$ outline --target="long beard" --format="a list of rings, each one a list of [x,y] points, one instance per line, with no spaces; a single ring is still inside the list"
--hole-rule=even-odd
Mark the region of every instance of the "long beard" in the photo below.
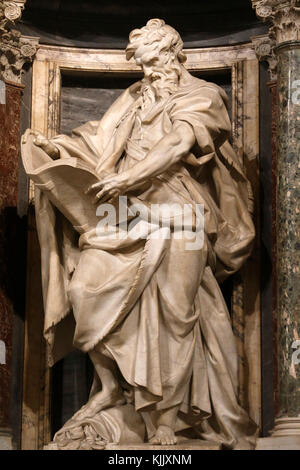
[[[150,77],[145,77],[142,82],[142,87],[141,92],[143,99],[144,107],[148,107],[156,102],[166,99],[175,92],[177,91],[179,84],[179,78],[181,73],[180,68],[177,64],[173,62],[168,62],[164,67],[159,70],[156,68],[153,72]]]

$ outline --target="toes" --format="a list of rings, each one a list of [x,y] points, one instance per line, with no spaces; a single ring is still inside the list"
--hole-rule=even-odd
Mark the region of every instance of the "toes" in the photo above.
[[[172,430],[168,430],[168,432],[165,428],[164,430],[158,429],[155,435],[148,441],[153,445],[174,445],[177,443],[177,439],[175,435]]]
[[[148,441],[153,445],[159,445],[160,443],[157,437],[155,436]]]
[[[173,433],[171,434],[165,435],[162,439],[162,444],[165,445],[175,445],[177,442],[177,440],[174,434]]]

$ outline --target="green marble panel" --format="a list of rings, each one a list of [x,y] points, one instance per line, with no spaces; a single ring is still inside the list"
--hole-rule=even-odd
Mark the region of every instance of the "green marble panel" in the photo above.
[[[279,121],[278,132],[277,219],[277,273],[278,285],[277,289],[278,301],[278,339],[279,393],[279,416],[287,416],[294,417],[300,415],[300,356],[297,352],[300,348],[295,341],[300,340],[300,218],[300,115],[300,41],[284,43],[277,48],[278,62]]]

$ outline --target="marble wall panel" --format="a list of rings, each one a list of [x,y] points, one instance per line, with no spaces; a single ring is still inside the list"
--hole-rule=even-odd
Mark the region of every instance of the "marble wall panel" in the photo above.
[[[20,98],[23,87],[7,82],[2,87],[5,87],[5,102],[0,105],[0,263],[1,267],[0,276],[0,339],[5,345],[5,363],[0,365],[0,428],[10,428],[9,404],[11,380],[12,342],[13,328],[14,303],[19,299],[16,298],[18,273],[17,247],[19,223],[17,213],[18,167],[20,112]]]

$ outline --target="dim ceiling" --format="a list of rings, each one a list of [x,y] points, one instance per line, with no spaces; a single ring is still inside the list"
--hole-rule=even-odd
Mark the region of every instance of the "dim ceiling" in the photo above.
[[[26,7],[23,14],[21,30],[24,34],[37,35],[41,37],[41,42],[77,45],[92,47],[96,45],[104,48],[110,44],[115,47],[125,47],[127,40],[128,34],[133,28],[143,26],[148,19],[156,17],[162,18],[180,32],[187,48],[199,45],[204,41],[215,44],[242,42],[246,39],[245,31],[249,32],[248,36],[262,33],[265,27],[258,21],[252,8],[250,0],[199,0],[195,1],[181,0],[142,1],[100,0],[27,0]]]

